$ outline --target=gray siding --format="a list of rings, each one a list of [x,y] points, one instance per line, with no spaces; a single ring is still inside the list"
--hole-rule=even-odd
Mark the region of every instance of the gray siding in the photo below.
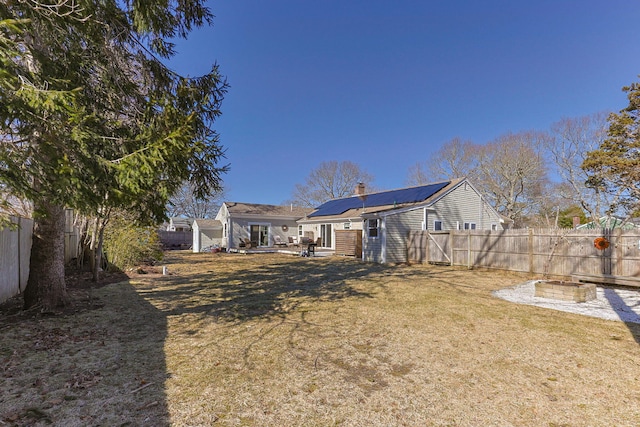
[[[402,263],[407,261],[407,239],[409,230],[421,230],[423,219],[423,209],[419,209],[388,216],[385,221],[386,225],[386,263]]]
[[[461,230],[465,222],[474,223],[476,224],[477,229],[490,230],[492,224],[497,224],[498,230],[502,229],[500,219],[473,188],[469,185],[462,184],[449,193],[433,205],[433,211],[429,211],[427,217],[427,230],[434,230],[434,221],[437,220],[443,221],[443,230],[456,229],[458,222]]]
[[[499,216],[486,204],[472,186],[464,183],[448,193],[428,208],[425,221],[425,206],[406,211],[401,211],[389,214],[384,217],[384,225],[381,231],[384,237],[377,239],[370,239],[365,235],[363,251],[363,256],[366,261],[393,263],[400,263],[407,262],[407,242],[409,231],[420,231],[425,227],[429,230],[434,231],[434,220],[442,221],[442,230],[457,229],[458,225],[462,229],[465,223],[475,223],[478,230],[490,230],[492,225],[496,225],[498,230],[502,230]]]

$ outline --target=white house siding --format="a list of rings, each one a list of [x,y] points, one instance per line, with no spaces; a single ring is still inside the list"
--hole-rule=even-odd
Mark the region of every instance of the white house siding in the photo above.
[[[230,221],[228,210],[225,204],[222,205],[217,214],[215,219],[221,222],[223,229],[223,233],[221,241],[221,246],[225,248],[229,248],[233,247],[231,244],[233,238],[233,234],[231,226]],[[225,227],[227,231],[226,236],[224,232]]]
[[[363,230],[363,260],[371,262],[381,263],[384,262],[382,251],[383,247],[383,236],[384,230],[381,223],[379,232],[377,237],[373,238],[368,236],[368,230]]]
[[[269,230],[269,234],[270,244],[275,244],[275,235],[280,236],[281,241],[286,243],[289,236],[297,236],[297,224],[294,220],[276,219],[268,220],[271,225]],[[284,225],[287,228],[286,231],[283,228]]]
[[[297,236],[297,224],[294,220],[271,218],[231,218],[231,231],[229,237],[229,248],[237,248],[240,242],[239,238],[250,239],[250,225],[268,225],[269,245],[274,245],[276,235],[280,236],[282,242],[287,242],[289,236]],[[282,229],[285,225],[287,230]]]
[[[222,235],[222,230],[218,229],[205,229],[200,231],[200,249],[213,246],[221,247]]]
[[[331,241],[331,249],[335,248],[335,230],[344,230],[348,229],[353,230],[363,230],[363,222],[359,217],[358,219],[349,221],[349,219],[327,219],[323,221],[313,222],[306,220],[298,221],[302,226],[302,236],[312,236],[314,240],[320,237],[320,226],[323,224],[330,224],[332,232]],[[344,227],[346,222],[350,224],[349,228]]]
[[[385,262],[390,263],[402,263],[407,261],[407,239],[409,230],[421,230],[424,218],[423,209],[419,209],[388,216],[385,220],[386,236],[385,240],[386,248],[386,258]]]

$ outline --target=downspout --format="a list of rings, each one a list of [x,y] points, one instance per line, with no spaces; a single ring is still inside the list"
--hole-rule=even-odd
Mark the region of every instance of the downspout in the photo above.
[[[362,250],[361,257],[362,261],[365,261],[366,246],[366,232],[367,234],[366,227],[366,222],[363,218],[362,223],[362,227],[361,244]]]
[[[387,253],[386,246],[386,217],[382,217],[379,221],[380,221],[380,238],[381,256],[381,260],[383,264],[386,263],[386,251]]]

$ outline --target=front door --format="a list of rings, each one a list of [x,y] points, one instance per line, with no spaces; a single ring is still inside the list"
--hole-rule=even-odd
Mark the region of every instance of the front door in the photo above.
[[[320,235],[321,241],[320,246],[326,248],[331,248],[332,246],[332,228],[331,224],[321,224],[320,229]]]
[[[259,247],[269,246],[269,225],[251,225],[250,232],[250,238],[252,245],[254,244]]]

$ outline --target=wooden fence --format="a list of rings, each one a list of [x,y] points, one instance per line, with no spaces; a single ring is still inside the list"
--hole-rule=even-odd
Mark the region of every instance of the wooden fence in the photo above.
[[[171,231],[159,230],[158,233],[160,240],[162,244],[165,249],[188,249],[192,247],[193,243],[193,231]]]
[[[565,277],[592,277],[607,278],[620,284],[640,284],[640,230],[604,229],[600,230],[532,229],[515,229],[500,231],[484,231],[480,230],[462,231],[428,232],[424,231],[410,232],[408,238],[408,261],[420,263],[442,263],[465,266],[502,269],[543,275]],[[605,237],[610,246],[603,250],[597,249],[594,244],[595,238]]]
[[[0,303],[24,291],[29,275],[29,268],[33,226],[33,220],[15,217],[9,217],[10,221],[13,225],[0,229]],[[78,246],[79,232],[73,223],[74,215],[70,209],[65,212],[66,216],[65,237],[65,262],[67,263],[78,256]]]
[[[24,290],[26,286],[28,278],[32,236],[33,220],[15,217],[10,217],[10,225],[0,230],[0,303],[18,294]]]
[[[335,255],[353,256],[357,258],[362,258],[362,230],[335,230]]]

